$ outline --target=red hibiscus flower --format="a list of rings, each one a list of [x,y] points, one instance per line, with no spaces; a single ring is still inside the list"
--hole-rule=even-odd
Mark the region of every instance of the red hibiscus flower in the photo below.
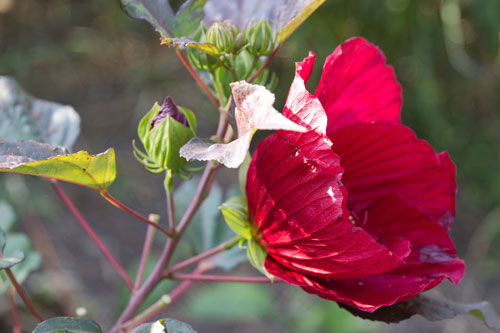
[[[282,114],[310,130],[305,133],[279,131],[261,142],[254,155],[248,171],[246,190],[250,220],[255,230],[255,238],[267,252],[265,267],[268,272],[313,294],[371,312],[382,306],[405,300],[434,287],[446,277],[457,285],[464,273],[464,262],[456,257],[456,250],[447,232],[455,214],[455,168],[447,153],[437,154],[427,142],[417,139],[414,133],[400,123],[401,89],[395,78],[393,69],[385,64],[385,57],[379,49],[359,37],[341,44],[326,60],[315,96],[304,88],[312,71],[315,55],[311,54],[296,66],[296,73]]]

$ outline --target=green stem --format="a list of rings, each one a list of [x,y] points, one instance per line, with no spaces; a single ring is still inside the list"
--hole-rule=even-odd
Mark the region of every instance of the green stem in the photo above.
[[[279,45],[267,59],[266,61],[258,70],[248,81],[250,83],[254,81],[271,62],[273,60],[280,48],[280,46]]]

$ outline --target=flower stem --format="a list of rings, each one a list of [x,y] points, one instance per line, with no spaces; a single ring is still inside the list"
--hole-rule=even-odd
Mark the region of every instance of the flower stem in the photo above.
[[[10,268],[6,268],[5,271],[14,288],[23,301],[26,306],[39,321],[40,322],[44,321],[44,319],[42,315],[38,312],[29,298],[17,281]]]
[[[85,231],[109,261],[124,281],[129,289],[129,290],[133,291],[133,284],[130,278],[123,268],[118,262],[92,229],[66,194],[59,185],[57,181],[52,179],[50,181],[55,191]]]
[[[215,255],[219,253],[230,249],[236,244],[237,244],[241,237],[237,236],[223,243],[212,249],[192,257],[174,265],[169,269],[165,277],[168,277],[172,273],[187,267],[202,260]]]
[[[121,315],[111,330],[111,332],[119,332],[124,322],[128,321],[136,312],[145,299],[161,280],[164,270],[168,265],[179,240],[195,213],[207,195],[215,179],[216,172],[221,165],[219,163],[215,164],[211,161],[208,161],[194,197],[176,229],[176,236],[168,239],[158,261],[156,266],[150,276],[136,293],[132,295],[130,301]],[[227,118],[225,117],[225,121],[220,121],[218,127],[216,137],[223,138],[227,127]]]
[[[12,323],[13,321],[12,327],[13,325],[13,333],[21,333],[21,326],[17,309],[15,302],[15,292],[14,288],[9,288],[8,293],[10,303],[11,307]]]
[[[168,276],[169,279],[176,280],[201,281],[224,282],[232,282],[255,283],[267,283],[284,282],[280,279],[276,279],[272,280],[266,277],[254,277],[232,276],[211,275],[193,274],[175,273]]]
[[[168,170],[165,179],[164,187],[165,189],[166,195],[167,213],[168,217],[169,229],[170,233],[175,233],[175,208],[173,196],[173,190],[172,181],[173,177],[172,172],[171,170]]]
[[[154,227],[163,233],[168,237],[174,237],[174,234],[166,229],[158,223],[156,223],[122,203],[112,196],[105,190],[99,193],[109,202],[116,207],[122,210],[132,216],[143,222],[147,223],[149,225]]]
[[[139,266],[135,282],[134,289],[135,290],[139,289],[141,284],[145,269],[149,256],[153,241],[155,232],[156,229],[149,225],[147,229],[147,231],[144,243]]]
[[[280,46],[279,45],[267,59],[266,61],[257,71],[248,81],[250,83],[254,81],[262,72],[271,62],[273,60],[280,48]]]
[[[131,320],[123,324],[122,328],[132,329],[137,326],[141,324],[153,315],[159,310],[164,308],[164,307],[169,305],[172,301],[169,295],[165,294],[158,300],[140,314]]]
[[[176,49],[176,52],[181,61],[185,67],[198,84],[207,95],[210,100],[215,107],[219,109],[219,103],[212,93],[208,87],[196,72],[190,64],[184,55],[180,50]]]

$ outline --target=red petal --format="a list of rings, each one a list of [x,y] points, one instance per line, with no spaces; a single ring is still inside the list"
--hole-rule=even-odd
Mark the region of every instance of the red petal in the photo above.
[[[283,112],[283,115],[295,122],[309,129],[312,129],[320,133],[324,134],[326,130],[327,118],[324,110],[318,98],[308,92],[305,86],[309,78],[312,71],[315,58],[314,53],[310,52],[308,57],[307,57],[301,62],[296,62],[296,70],[295,77],[290,88],[289,92]]]
[[[377,47],[360,38],[353,38],[338,46],[332,54],[326,59],[323,69],[322,77],[315,93],[323,105],[328,117],[327,134],[337,128],[357,122],[366,122],[383,120],[396,123],[400,123],[400,112],[402,101],[401,88],[395,77],[393,69],[385,64],[385,56]]]
[[[259,241],[266,249],[269,255],[288,267],[312,275],[325,277],[350,278],[387,271],[402,263],[400,256],[408,256],[407,243],[403,240],[389,244],[395,248],[394,253],[355,225],[345,217],[349,216],[344,203],[345,194],[339,180],[342,173],[338,157],[332,152],[329,140],[313,131],[304,134],[292,132],[281,131],[261,142],[254,155],[248,171],[246,188],[250,220],[257,228]]]
[[[366,230],[380,237],[387,237],[393,235],[399,235],[409,240],[412,246],[412,252],[402,265],[386,273],[369,275],[361,278],[341,280],[325,279],[303,274],[297,270],[293,271],[277,262],[274,257],[267,257],[265,264],[268,272],[290,283],[301,286],[305,291],[367,311],[372,312],[381,306],[390,305],[413,297],[424,291],[432,288],[447,278],[457,285],[463,276],[465,267],[463,261],[456,258],[453,244],[443,227],[426,216],[415,208],[407,205],[403,200],[395,196],[389,196],[379,201],[369,208],[369,212],[373,215],[373,219],[368,218]]]
[[[433,218],[441,221],[444,225],[449,226],[455,213],[455,194],[456,190],[455,173],[455,168],[447,153],[436,154],[432,148],[427,142],[417,139],[414,132],[404,126],[381,122],[373,123],[359,123],[341,128],[331,133],[330,137],[334,143],[333,148],[336,153],[341,156],[341,164],[345,171],[342,181],[349,192],[347,206],[352,210],[361,211],[377,199],[389,194],[397,194],[410,204],[416,207]]]

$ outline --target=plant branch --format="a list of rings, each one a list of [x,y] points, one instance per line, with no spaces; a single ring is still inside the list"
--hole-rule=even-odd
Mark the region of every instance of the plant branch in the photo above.
[[[131,298],[127,306],[111,330],[111,332],[118,332],[124,322],[128,321],[136,312],[145,299],[161,280],[164,270],[168,265],[172,256],[178,241],[182,235],[195,213],[207,195],[215,179],[216,172],[221,165],[208,161],[194,197],[176,229],[176,237],[168,239],[155,268],[149,277],[142,286]],[[218,127],[216,136],[220,138],[224,136],[227,126],[227,116],[224,121],[220,121]],[[220,117],[224,116],[221,112]]]
[[[167,278],[172,273],[187,267],[193,264],[224,251],[231,249],[235,244],[237,244],[241,237],[237,236],[223,243],[212,249],[192,257],[174,265],[170,268],[164,277]]]
[[[21,333],[21,326],[17,309],[15,302],[15,292],[14,288],[10,287],[8,291],[8,294],[11,307],[11,313],[12,319],[13,325],[12,323],[13,329],[13,333]]]
[[[283,282],[283,280],[277,278],[273,280],[266,277],[254,277],[232,276],[210,275],[194,274],[174,273],[167,277],[172,280],[197,281],[201,281],[224,282],[232,282],[255,283],[268,283]]]
[[[141,258],[136,278],[134,288],[134,290],[140,289],[139,288],[141,284],[145,269],[149,256],[153,241],[155,232],[156,229],[151,226],[148,226],[146,235],[141,256]]]
[[[248,81],[250,83],[254,81],[262,72],[265,68],[267,68],[276,55],[280,48],[280,46],[279,45],[267,59],[266,61],[257,71]]]
[[[212,103],[218,110],[219,107],[219,103],[203,80],[200,77],[193,68],[188,61],[184,55],[180,50],[176,49],[176,52],[181,61],[185,67],[194,79],[202,89],[205,92]]]
[[[163,233],[168,237],[174,237],[174,234],[166,229],[158,223],[156,223],[148,218],[137,212],[119,201],[106,191],[104,190],[99,193],[109,202],[116,207],[122,210],[132,216],[143,222],[147,223],[149,225],[154,227]]]
[[[92,229],[66,194],[59,185],[56,180],[51,179],[50,181],[54,190],[76,219],[85,231],[109,261],[124,281],[129,289],[129,290],[133,291],[133,284],[130,278],[123,268],[118,262]]]
[[[17,281],[10,268],[6,268],[5,271],[12,285],[16,291],[23,301],[26,306],[39,321],[40,322],[44,321],[44,319],[42,315],[38,312],[29,298]]]

